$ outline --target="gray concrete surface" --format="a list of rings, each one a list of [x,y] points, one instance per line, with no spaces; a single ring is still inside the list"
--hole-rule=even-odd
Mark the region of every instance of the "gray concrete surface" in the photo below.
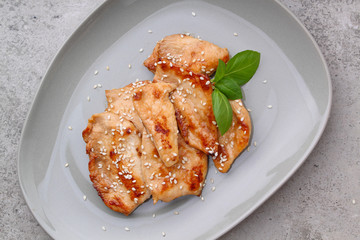
[[[245,220],[220,239],[360,239],[360,81],[360,0],[279,0],[294,13],[311,33],[320,47],[328,64],[333,84],[333,105],[330,119],[324,133],[315,149],[305,163],[287,183],[264,204]],[[23,198],[18,181],[16,162],[21,130],[32,100],[50,62],[64,42],[76,28],[103,0],[37,0],[1,0],[0,5],[0,141],[0,239],[50,239],[31,214]]]

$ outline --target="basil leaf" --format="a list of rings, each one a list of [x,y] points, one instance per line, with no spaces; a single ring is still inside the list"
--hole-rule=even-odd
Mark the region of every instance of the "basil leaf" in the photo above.
[[[238,84],[234,79],[228,79],[224,78],[215,84],[215,87],[221,91],[228,99],[232,100],[241,99],[242,97],[242,93],[241,88]]]
[[[220,58],[215,75],[211,82],[215,83],[213,87],[215,88],[212,94],[212,100],[213,110],[218,127],[220,131],[221,135],[225,134],[231,126],[233,114],[230,103],[228,99],[232,100],[241,99],[242,95],[241,86],[248,82],[254,75],[260,63],[260,53],[252,50],[247,50],[237,54],[229,60],[226,65]]]
[[[212,94],[212,98],[213,110],[218,127],[220,131],[221,135],[225,134],[227,131],[231,126],[232,122],[233,112],[230,104],[228,100],[225,95],[220,92],[217,88],[215,88]]]
[[[225,73],[225,71],[226,67],[225,62],[224,62],[220,59],[219,58],[218,66],[216,70],[216,72],[213,80],[211,81],[216,82],[222,79]]]
[[[248,82],[253,76],[255,73],[259,65],[260,61],[260,53],[255,51],[250,50],[246,50],[238,53],[233,57],[230,59],[226,65],[226,70],[224,76],[223,74],[223,78],[231,79],[236,80],[239,85],[241,86]]]

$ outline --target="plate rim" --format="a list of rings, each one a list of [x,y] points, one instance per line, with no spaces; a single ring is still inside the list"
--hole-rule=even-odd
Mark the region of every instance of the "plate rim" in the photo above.
[[[250,215],[263,204],[284,185],[295,172],[299,169],[309,156],[320,140],[322,135],[324,132],[330,117],[333,96],[332,89],[332,83],[330,74],[327,63],[321,50],[314,38],[309,31],[299,19],[282,3],[278,0],[273,1],[288,14],[289,14],[292,19],[296,21],[297,25],[300,26],[303,32],[312,43],[313,46],[316,50],[317,55],[320,57],[321,63],[324,69],[328,85],[328,94],[327,105],[323,114],[323,116],[319,122],[319,126],[309,146],[290,171],[287,172],[285,177],[284,177],[269,190],[257,200],[257,202],[250,207],[246,213],[240,216],[235,221],[210,236],[214,238],[217,238],[229,231]],[[97,17],[102,10],[112,1],[106,0],[104,2],[97,6],[83,19],[81,23],[74,28],[75,29],[56,52],[56,53],[50,62],[36,92],[35,93],[25,119],[21,132],[17,155],[17,167],[18,179],[22,194],[30,211],[39,224],[52,238],[56,238],[55,232],[50,229],[48,225],[31,207],[31,201],[26,193],[21,174],[20,173],[21,152],[24,144],[25,138],[24,140],[25,131],[28,127],[31,115],[34,109],[34,105],[39,98],[40,93],[44,87],[44,84],[49,81],[48,79],[52,68],[54,68],[54,64],[66,50],[80,32],[86,29],[87,25],[92,19]]]
[[[53,235],[54,231],[51,231],[48,225],[43,220],[31,207],[32,204],[31,201],[25,192],[25,188],[23,184],[22,177],[20,173],[21,149],[23,148],[25,131],[28,127],[30,119],[30,116],[33,112],[36,101],[39,97],[41,90],[44,88],[45,82],[48,78],[55,62],[59,59],[63,52],[65,52],[68,46],[73,40],[79,32],[86,28],[87,24],[91,21],[92,18],[97,16],[106,6],[111,0],[105,0],[104,2],[92,9],[90,13],[73,29],[75,29],[56,52],[54,56],[50,62],[45,72],[44,77],[40,80],[39,86],[34,95],[31,101],[31,104],[27,113],[21,132],[20,139],[17,152],[17,170],[18,180],[21,190],[22,195],[24,198],[28,208],[33,216],[45,232],[54,239],[56,239],[56,235]]]

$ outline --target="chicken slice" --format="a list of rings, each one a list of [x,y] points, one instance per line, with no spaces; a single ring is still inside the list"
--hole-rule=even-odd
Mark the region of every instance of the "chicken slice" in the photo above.
[[[207,156],[200,151],[187,145],[180,135],[178,135],[179,151],[180,162],[170,167],[166,167],[160,159],[157,151],[149,135],[143,133],[142,141],[143,149],[143,153],[141,158],[142,162],[142,170],[147,187],[150,189],[154,203],[154,204],[159,200],[166,202],[168,202],[176,198],[186,195],[200,195],[202,190],[207,172]]]
[[[145,60],[144,64],[148,69],[154,73],[157,71],[157,66],[167,62],[172,66],[176,66],[180,68],[185,69],[194,73],[199,73],[206,74],[209,76],[214,73],[218,65],[219,58],[225,62],[229,61],[229,54],[227,48],[221,48],[215,44],[186,35],[182,34],[175,34],[173,35],[167,36],[158,42],[155,47],[151,56]]]
[[[106,98],[107,98],[108,106],[106,110],[108,112],[112,112],[121,115],[125,119],[133,123],[140,133],[144,132],[144,127],[138,115],[135,111],[132,99],[135,90],[152,82],[149,81],[140,81],[138,82],[132,83],[124,87],[119,89],[105,90]]]
[[[153,140],[157,150],[158,150],[161,160],[164,162],[165,166],[170,167],[179,161],[178,152],[178,145],[177,134],[178,130],[175,115],[174,105],[169,101],[169,93],[175,88],[171,84],[159,82],[146,85],[136,90],[132,100],[136,111],[140,117],[146,129],[148,134],[151,134]]]
[[[94,187],[104,202],[106,206],[115,211],[128,215],[138,207],[143,202],[150,197],[150,193],[145,186],[141,169],[141,154],[140,150],[141,144],[141,139],[138,135],[138,131],[132,123],[118,115],[111,112],[104,112],[99,114],[95,114],[89,119],[87,128],[83,132],[83,137],[86,144],[86,150],[90,160],[88,165],[90,173],[90,177]]]
[[[233,116],[232,125],[228,131],[221,137],[219,133],[219,144],[220,144],[217,156],[213,160],[215,166],[219,171],[224,173],[227,172],[238,155],[248,146],[251,134],[252,125],[251,124],[251,120],[249,114],[247,110],[244,106],[241,100],[235,100],[230,102],[233,112]]]
[[[157,65],[155,75],[153,79],[153,83],[160,82],[165,82],[177,86],[182,83],[182,80],[190,73],[186,70],[183,70],[181,72],[179,67],[170,66],[168,62],[164,62],[166,63],[159,64]]]
[[[209,78],[205,75],[195,74],[184,75],[182,77],[182,82],[171,95],[171,100],[174,105],[177,122],[182,136],[187,144],[208,154],[214,154],[218,149],[217,143],[218,139],[218,132],[212,107],[212,89]]]

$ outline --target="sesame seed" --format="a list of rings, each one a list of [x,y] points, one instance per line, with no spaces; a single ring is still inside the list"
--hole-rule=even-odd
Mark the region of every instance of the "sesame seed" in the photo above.
[[[215,186],[211,188],[211,189],[213,193],[216,189],[216,188]]]
[[[356,200],[354,198],[352,201],[352,204],[356,204]]]
[[[149,29],[148,32],[149,33],[151,34],[152,32],[153,31]]]
[[[106,227],[104,226],[102,226],[102,230],[105,231],[106,231]]]
[[[129,231],[131,230],[127,227],[125,227],[124,229],[125,231]]]
[[[106,66],[106,70],[109,71],[110,70],[109,66]]]
[[[65,163],[65,165],[63,166],[68,167],[69,165],[69,163]]]
[[[206,85],[209,85],[210,83],[210,81],[208,81],[207,80]]]
[[[83,197],[84,202],[85,200],[86,202],[87,197],[85,194]]]
[[[234,36],[238,36],[238,33],[234,32],[233,34]]]
[[[196,13],[194,12],[192,12],[192,16],[195,17],[196,15]]]
[[[179,215],[179,213],[180,212],[176,211],[175,210],[174,215]]]
[[[203,201],[206,199],[202,196],[200,196],[200,199]]]
[[[100,89],[102,86],[101,84],[97,84],[97,85]]]
[[[269,110],[270,109],[272,108],[272,105],[269,105],[267,106]]]
[[[95,70],[94,75],[97,75],[98,74],[98,70]]]
[[[93,87],[95,89],[98,87],[96,83]]]
[[[212,184],[214,183],[214,179],[212,177],[210,180]]]
[[[267,80],[264,80],[263,83],[266,84],[267,82]]]
[[[254,143],[253,143],[255,147],[257,146],[257,142],[255,140]]]
[[[91,102],[90,101],[90,96],[87,96],[87,101]]]
[[[67,129],[72,130],[72,127],[70,126],[67,127],[69,128]]]
[[[128,68],[131,69],[132,67],[131,63],[130,65],[129,63]]]
[[[142,48],[138,50],[140,51],[139,52],[141,53],[145,50]]]
[[[156,216],[155,212],[152,216],[154,219]]]

